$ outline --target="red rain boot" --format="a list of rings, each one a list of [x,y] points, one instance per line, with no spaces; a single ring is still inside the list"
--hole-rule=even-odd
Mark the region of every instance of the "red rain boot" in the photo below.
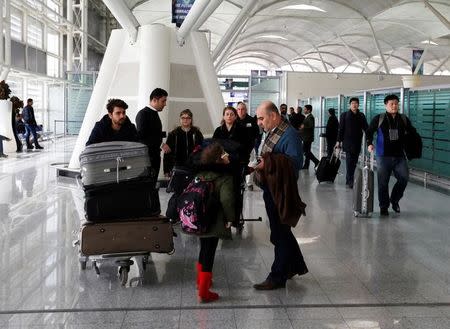
[[[197,275],[196,280],[196,284],[197,290],[199,289],[200,277],[200,272],[202,272],[202,264],[198,262],[196,264]]]
[[[215,300],[219,299],[219,295],[216,293],[209,291],[209,288],[211,284],[212,274],[212,272],[200,272],[200,277],[199,288],[198,293],[199,301],[204,303],[209,302],[215,301]]]

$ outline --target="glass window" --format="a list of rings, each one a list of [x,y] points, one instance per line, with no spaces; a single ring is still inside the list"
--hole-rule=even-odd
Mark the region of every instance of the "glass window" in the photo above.
[[[52,10],[57,13],[60,13],[60,6],[55,1],[51,0],[47,0],[47,6]],[[47,16],[51,19],[56,22],[58,22],[58,16],[54,13],[50,11],[48,11]]]
[[[16,96],[20,98],[21,99],[23,99],[23,79],[18,77],[14,77],[10,75],[8,78],[7,82],[11,90],[11,96]]]
[[[47,34],[47,51],[53,54],[58,55],[59,55],[59,35],[56,31],[49,28]]]
[[[47,55],[47,75],[50,76],[55,77],[59,77],[59,62],[58,58],[50,55]]]
[[[37,109],[42,109],[43,105],[43,83],[36,80],[28,80],[27,93],[26,98],[32,98],[33,100],[33,106],[36,112]],[[36,119],[38,119],[37,116],[36,114]]]
[[[23,12],[16,8],[12,6],[10,11],[11,15],[11,37],[16,40],[23,41],[22,36],[23,15]]]
[[[43,47],[43,24],[34,18],[30,16],[28,16],[27,33],[27,40],[28,44],[42,49]]]

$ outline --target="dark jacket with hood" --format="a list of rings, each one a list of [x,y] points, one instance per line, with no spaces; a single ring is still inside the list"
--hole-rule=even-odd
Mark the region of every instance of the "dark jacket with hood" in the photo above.
[[[124,141],[137,142],[137,133],[135,125],[131,123],[131,122],[127,116],[124,123],[119,131],[115,131],[112,127],[112,121],[106,113],[100,121],[96,122],[94,127],[86,144],[86,146],[92,144],[104,142],[119,141]]]

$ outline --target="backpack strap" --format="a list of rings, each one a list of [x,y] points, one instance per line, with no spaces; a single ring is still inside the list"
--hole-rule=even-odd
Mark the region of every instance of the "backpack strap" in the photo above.
[[[384,120],[386,115],[385,113],[381,113],[379,116],[378,124],[378,128],[380,127]]]

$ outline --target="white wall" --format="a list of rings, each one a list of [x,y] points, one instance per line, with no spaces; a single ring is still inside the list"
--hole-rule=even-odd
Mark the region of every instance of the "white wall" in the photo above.
[[[314,73],[286,72],[287,76],[286,99],[288,106],[295,106],[298,99],[306,99],[310,97],[327,96],[335,96],[339,94],[352,94],[360,92],[364,90],[373,89],[383,89],[394,88],[403,86],[401,75],[356,74]],[[421,86],[450,85],[450,76],[421,76]]]

